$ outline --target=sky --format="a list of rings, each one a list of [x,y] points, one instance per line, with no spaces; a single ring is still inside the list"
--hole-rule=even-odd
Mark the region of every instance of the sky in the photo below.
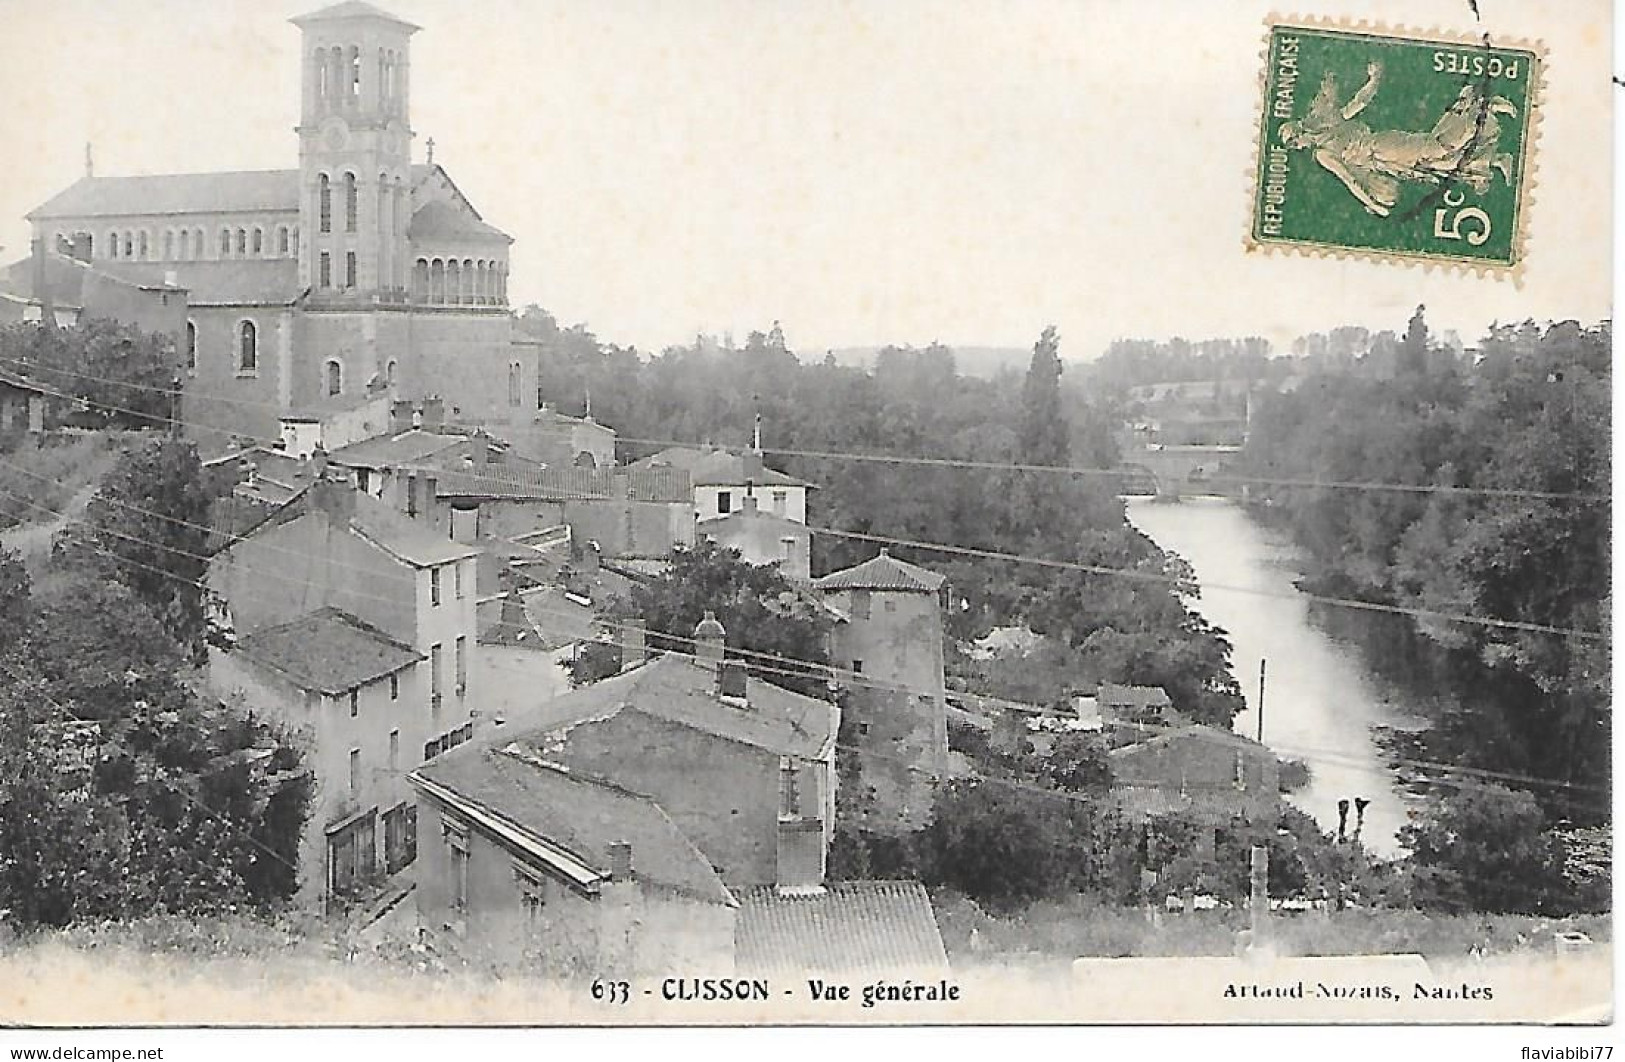
[[[1282,349],[1297,335],[1349,323],[1399,331],[1420,301],[1434,330],[1456,329],[1470,344],[1491,321],[1610,316],[1612,179],[1609,3],[1604,0],[1479,0],[1480,24],[1464,0],[1298,0],[1292,11],[1544,41],[1549,54],[1523,283],[1391,264],[1245,253],[1267,0],[869,0],[480,0],[379,0],[379,5],[423,27],[412,42],[412,118],[419,162],[432,135],[436,156],[486,219],[513,235],[510,299],[542,304],[564,323],[584,322],[602,338],[652,351],[703,333],[744,335],[778,321],[803,357],[831,347],[931,343],[1029,347],[1047,323],[1059,326],[1064,357],[1091,359],[1116,337],[1264,335]],[[80,177],[90,141],[99,175],[296,167],[299,32],[285,20],[322,5],[264,0],[0,0],[0,246],[7,261],[27,253],[26,212]]]

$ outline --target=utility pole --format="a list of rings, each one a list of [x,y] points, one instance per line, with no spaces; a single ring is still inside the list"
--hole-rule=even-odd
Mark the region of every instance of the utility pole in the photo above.
[[[1251,847],[1250,884],[1250,919],[1251,943],[1254,948],[1260,948],[1264,945],[1267,928],[1269,909],[1267,882],[1269,851],[1266,845],[1255,845]]]
[[[1265,691],[1266,681],[1267,659],[1261,658],[1259,667],[1258,694],[1256,710],[1256,740],[1262,744],[1264,732]]]

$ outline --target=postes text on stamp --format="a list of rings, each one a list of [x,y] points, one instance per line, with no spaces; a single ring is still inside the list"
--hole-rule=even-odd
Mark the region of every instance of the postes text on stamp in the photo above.
[[[1534,48],[1430,39],[1339,28],[1274,24],[1269,31],[1249,246],[1460,263],[1498,273],[1520,265],[1541,58]]]

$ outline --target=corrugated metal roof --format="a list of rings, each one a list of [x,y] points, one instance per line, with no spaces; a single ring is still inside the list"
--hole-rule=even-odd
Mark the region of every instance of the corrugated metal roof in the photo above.
[[[735,930],[735,966],[741,976],[807,972],[874,974],[894,972],[939,973],[948,969],[947,956],[926,889],[918,882],[863,882],[834,883],[819,895],[788,895],[770,886],[752,888],[742,895]]]
[[[850,590],[885,590],[935,593],[946,581],[944,576],[893,557],[883,548],[876,557],[853,567],[832,573],[814,581],[815,588],[821,591]]]

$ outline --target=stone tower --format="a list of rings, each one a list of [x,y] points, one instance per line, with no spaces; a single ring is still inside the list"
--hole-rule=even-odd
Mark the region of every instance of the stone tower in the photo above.
[[[943,576],[891,556],[883,549],[876,558],[814,581],[817,591],[845,617],[832,632],[831,663],[843,670],[849,714],[857,730],[852,739],[872,755],[862,758],[863,783],[875,792],[875,807],[869,811],[867,826],[882,833],[918,829],[928,822],[936,783],[945,777],[947,765],[946,701],[944,667]]]
[[[302,101],[300,125],[300,280],[316,303],[365,304],[404,302],[410,281],[408,235],[411,197],[409,99],[409,41],[417,27],[359,0],[347,1],[292,20],[302,32]]]

